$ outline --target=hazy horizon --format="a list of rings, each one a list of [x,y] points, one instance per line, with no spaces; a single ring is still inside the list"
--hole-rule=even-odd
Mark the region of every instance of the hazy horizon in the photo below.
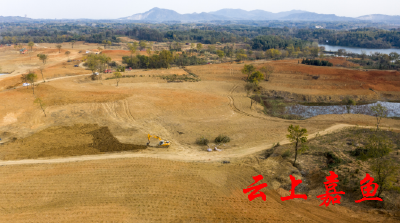
[[[382,0],[378,2],[371,0],[338,0],[333,4],[321,4],[321,1],[311,0],[295,1],[297,0],[283,0],[277,3],[273,1],[249,0],[244,5],[242,1],[235,0],[229,1],[225,0],[221,0],[217,2],[213,1],[205,0],[200,3],[179,3],[183,1],[172,0],[167,2],[159,0],[150,0],[145,3],[137,4],[120,0],[114,0],[110,5],[109,1],[101,0],[89,0],[85,1],[71,0],[66,3],[65,1],[39,0],[35,1],[27,0],[15,0],[4,3],[0,10],[0,16],[18,16],[31,18],[36,19],[40,18],[45,19],[115,19],[145,12],[155,7],[173,10],[181,14],[192,13],[211,12],[226,8],[235,9],[242,9],[247,11],[259,9],[275,13],[279,12],[295,10],[301,10],[323,14],[334,14],[338,16],[355,17],[372,14],[400,15],[400,12],[396,9],[400,7],[400,1],[392,0]]]

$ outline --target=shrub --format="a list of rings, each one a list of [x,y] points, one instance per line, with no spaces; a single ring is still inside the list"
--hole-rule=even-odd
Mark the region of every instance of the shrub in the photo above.
[[[332,168],[341,164],[342,163],[342,159],[341,159],[334,154],[335,153],[328,151],[330,152],[325,152],[324,155],[327,159],[327,163],[329,168]]]
[[[220,135],[215,138],[215,143],[225,143],[230,142],[230,138],[228,136],[220,134]]]
[[[209,141],[208,139],[204,137],[201,137],[196,139],[196,144],[201,145],[208,145]]]
[[[283,158],[288,157],[292,154],[291,153],[290,150],[287,150],[281,155]]]
[[[257,92],[261,90],[261,87],[259,86],[257,85],[259,84],[247,82],[245,86],[244,85],[244,89],[248,92]]]
[[[109,66],[113,67],[117,67],[118,65],[115,61],[111,61],[109,64]]]

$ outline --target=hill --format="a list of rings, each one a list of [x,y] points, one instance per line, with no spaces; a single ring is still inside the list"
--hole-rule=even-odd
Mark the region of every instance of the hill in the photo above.
[[[331,21],[329,22],[336,21],[353,21],[358,20],[350,17],[341,17],[337,16],[334,14],[321,14],[309,12],[303,12],[305,13],[300,13],[292,14],[282,18],[282,20],[292,20],[297,21],[295,20],[306,21]]]
[[[379,14],[370,14],[372,15],[367,15],[359,17],[356,19],[363,20],[368,20],[374,22],[383,22],[396,23],[400,23],[400,16],[394,16]]]

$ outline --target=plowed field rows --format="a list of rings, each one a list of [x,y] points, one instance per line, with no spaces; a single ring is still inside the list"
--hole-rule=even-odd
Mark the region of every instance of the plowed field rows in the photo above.
[[[267,197],[265,202],[260,197],[250,202],[242,189],[253,183],[252,176],[259,175],[253,167],[232,164],[188,163],[149,158],[129,159],[41,165],[0,166],[0,222],[75,222],[142,222],[293,222],[297,221],[316,222],[362,222],[352,217],[360,218],[366,221],[384,220],[365,214],[362,218],[360,213],[356,213],[342,207],[318,207],[319,202],[315,200],[301,201],[280,201],[280,195],[274,190],[263,189]]]

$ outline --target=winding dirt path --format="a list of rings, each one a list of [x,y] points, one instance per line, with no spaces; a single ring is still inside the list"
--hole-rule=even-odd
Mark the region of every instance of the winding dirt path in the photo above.
[[[115,159],[146,157],[165,159],[169,160],[184,161],[189,161],[212,162],[220,161],[225,160],[232,158],[236,158],[245,156],[253,154],[272,147],[272,144],[263,144],[258,146],[246,149],[241,148],[228,150],[219,153],[215,152],[210,153],[201,151],[188,153],[181,153],[181,152],[172,154],[163,152],[155,154],[129,153],[130,152],[95,155],[88,155],[75,157],[71,157],[50,159],[32,159],[20,160],[4,161],[0,161],[0,166],[18,165],[31,164],[46,164],[61,163],[76,162],[96,160]],[[352,127],[356,125],[342,124],[337,124],[326,129],[313,134],[310,134],[308,138],[310,139],[314,138],[318,135],[325,135],[348,127]],[[282,140],[284,141],[278,142],[283,145],[291,143],[287,140]],[[367,128],[373,128],[371,127],[364,127]]]

